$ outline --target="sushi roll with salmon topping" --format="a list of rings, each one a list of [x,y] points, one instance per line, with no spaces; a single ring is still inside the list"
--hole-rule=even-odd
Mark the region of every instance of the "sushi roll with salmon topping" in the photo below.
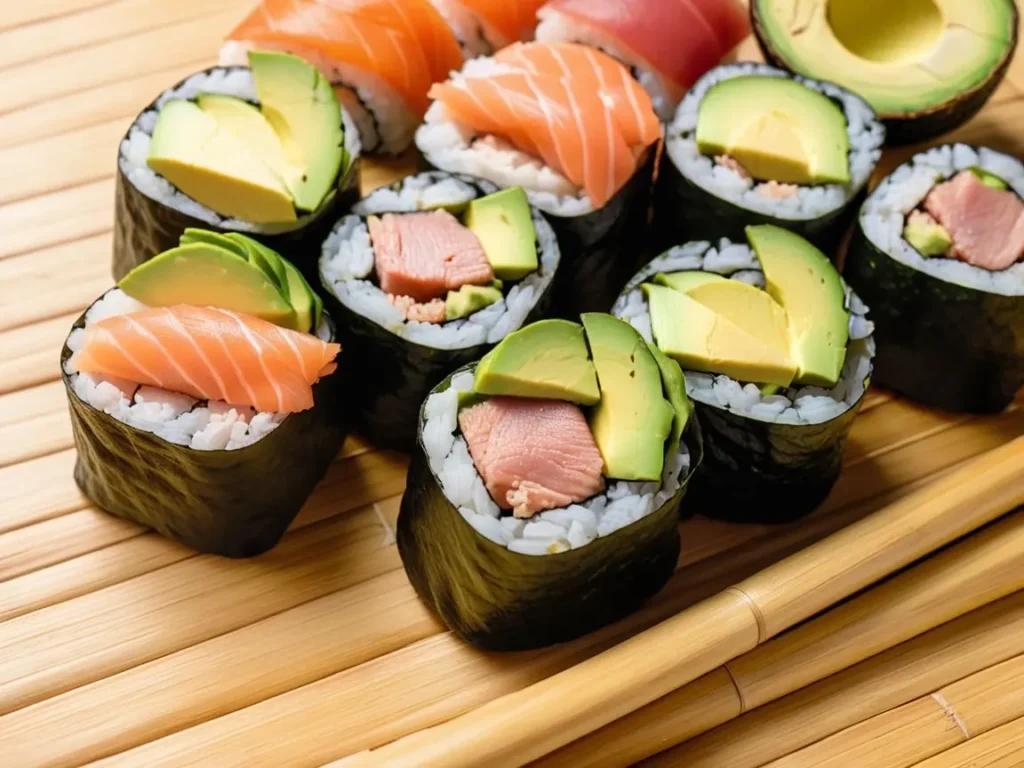
[[[619,289],[644,259],[650,190],[661,127],[648,95],[621,64],[597,50],[576,44],[514,44],[490,57],[471,60],[449,80],[431,88],[433,102],[417,135],[417,146],[432,165],[443,171],[475,175],[503,187],[523,187],[531,203],[547,215],[558,237],[565,264],[563,278],[556,287],[556,310],[568,318],[587,310],[608,310]]]
[[[514,43],[532,40],[538,23],[537,12],[546,0],[430,0],[445,18],[455,34],[467,58],[489,55]]]
[[[224,235],[208,230],[187,230],[179,245],[131,271],[77,320],[63,347],[61,359],[77,452],[75,478],[85,495],[102,510],[138,523],[203,552],[235,557],[253,556],[275,546],[335,457],[346,435],[335,325],[296,267],[260,243],[237,233]]]
[[[878,352],[876,381],[921,403],[957,412],[994,413],[1009,407],[1024,382],[1024,162],[988,148],[958,144],[940,146],[918,154],[883,180],[863,205],[843,273],[860,295],[874,307]]]
[[[661,165],[655,199],[655,225],[658,247],[665,249],[682,242],[723,238],[741,242],[748,224],[775,224],[801,235],[831,256],[835,254],[850,225],[881,154],[886,131],[866,100],[837,86],[792,75],[759,63],[718,66],[699,80],[683,100],[666,131],[665,160]]]
[[[416,591],[454,633],[470,644],[489,650],[522,650],[570,640],[628,615],[664,586],[674,572],[680,549],[678,510],[689,481],[702,459],[702,442],[680,367],[649,344],[627,323],[605,314],[587,313],[580,324],[564,320],[543,320],[510,334],[479,362],[464,367],[435,388],[422,405],[407,484],[398,519],[397,540],[403,564]]]
[[[552,229],[519,188],[498,189],[487,182],[470,177],[431,172],[413,176],[376,191],[355,206],[352,214],[341,219],[323,245],[320,267],[321,286],[328,306],[339,322],[352,376],[349,388],[356,428],[377,447],[412,450],[420,404],[432,387],[457,368],[481,356],[513,330],[544,315],[550,303],[551,286],[560,268],[560,252]]]
[[[349,114],[340,106],[328,82],[310,63],[291,55],[267,51],[249,51],[246,67],[213,68],[191,76],[164,92],[136,118],[120,145],[116,183],[113,275],[119,280],[135,267],[175,246],[186,229],[203,228],[218,232],[246,234],[286,257],[309,277],[316,276],[315,254],[334,221],[358,199],[360,136]]]
[[[633,279],[615,305],[614,314],[630,322],[645,339],[681,365],[705,435],[705,461],[687,500],[688,511],[730,521],[765,523],[786,522],[810,513],[825,499],[839,475],[845,442],[870,380],[875,346],[867,308],[821,251],[795,233],[767,224],[747,228],[747,244],[723,240],[714,246],[704,240],[679,246],[656,258]]]

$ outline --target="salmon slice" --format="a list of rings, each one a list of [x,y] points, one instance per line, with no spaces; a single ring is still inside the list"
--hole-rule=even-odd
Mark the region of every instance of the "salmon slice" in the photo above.
[[[1012,192],[986,186],[974,173],[963,171],[947,182],[937,185],[929,194],[925,201],[925,208],[948,232],[954,243],[953,256],[973,266],[993,271],[1001,271],[1011,266],[1024,256],[1024,202]]]
[[[516,517],[527,518],[542,510],[558,508],[587,499],[603,490],[602,459],[582,411],[574,404],[562,401],[508,397],[495,397],[459,413],[458,422],[473,461],[489,492],[502,509],[512,509]]]
[[[293,413],[313,407],[312,385],[335,370],[340,344],[323,342],[316,337],[283,328],[251,316],[220,309],[176,304],[108,318],[87,327],[76,361],[79,371],[121,378],[207,400],[217,400],[254,407],[259,411]]]
[[[461,5],[475,14],[486,28],[488,40],[498,49],[516,42],[530,39],[537,24],[536,12],[547,0],[458,0]]]
[[[494,281],[494,272],[476,235],[445,210],[438,210],[430,213],[386,214],[381,218],[371,217],[368,221],[380,288],[395,297],[409,297],[416,302],[429,302],[466,284],[483,285]]]

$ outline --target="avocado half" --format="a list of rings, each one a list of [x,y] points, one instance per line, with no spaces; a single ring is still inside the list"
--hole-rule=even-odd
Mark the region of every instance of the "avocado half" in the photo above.
[[[908,0],[896,3],[886,0],[751,0],[752,27],[768,62],[811,78],[832,81],[861,95],[869,102],[886,125],[888,144],[903,144],[922,141],[954,129],[975,115],[984,105],[1006,74],[1017,44],[1018,11],[1014,0]]]

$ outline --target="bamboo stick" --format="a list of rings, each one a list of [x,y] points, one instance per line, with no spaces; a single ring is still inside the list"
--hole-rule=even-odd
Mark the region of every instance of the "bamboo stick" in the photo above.
[[[69,450],[56,453],[15,466],[0,469],[0,506],[5,510],[0,519],[0,534],[79,510],[87,506],[88,501],[75,484],[72,475],[76,454]]]
[[[0,207],[0,259],[98,234],[111,229],[112,223],[111,205],[114,198],[114,183],[112,173],[108,179],[67,189]],[[6,115],[0,123],[0,130],[7,120]],[[6,348],[0,344],[0,351]]]
[[[0,469],[26,461],[68,449],[72,445],[70,416],[67,410],[61,411],[57,410],[39,416],[0,427]]]
[[[1024,716],[978,736],[954,748],[918,763],[915,768],[994,768],[1020,768],[1024,763]]]
[[[356,757],[354,764],[477,765],[517,765],[533,760],[664,695],[852,593],[1024,502],[1024,477],[1019,470],[1024,451],[1024,438],[1018,438],[890,507],[769,568],[706,603],[690,609],[648,631],[573,668],[436,727]],[[681,638],[686,637],[688,650],[680,651]],[[757,637],[751,642],[751,618]],[[538,711],[546,713],[544,719],[530,715]]]
[[[64,392],[64,385],[59,381],[52,381],[47,383],[6,394],[0,394],[0,427],[35,418],[58,409],[54,406],[63,398],[66,404],[66,396]]]

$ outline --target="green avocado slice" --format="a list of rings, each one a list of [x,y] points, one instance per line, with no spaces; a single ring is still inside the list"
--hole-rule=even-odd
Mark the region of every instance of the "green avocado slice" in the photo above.
[[[463,222],[478,238],[497,278],[505,280],[518,280],[538,269],[538,255],[536,245],[536,233],[527,196],[521,187],[513,187],[470,201]]]
[[[282,290],[286,290],[288,281],[281,257],[275,252],[253,239],[239,233],[232,232],[225,235],[245,251],[248,260],[268,274]]]
[[[501,290],[492,286],[462,285],[458,291],[448,291],[446,298],[446,320],[449,321],[464,318],[501,300],[503,296]]]
[[[684,271],[671,273],[659,273],[655,275],[653,282],[683,293],[687,293],[691,289],[709,282],[727,281],[725,277],[714,273],[699,271]]]
[[[674,411],[673,425],[669,437],[665,453],[666,457],[672,457],[678,452],[682,437],[692,412],[692,405],[687,395],[684,375],[678,363],[670,359],[654,344],[648,344],[649,349],[659,367],[664,391]]]
[[[186,228],[179,239],[179,245],[187,245],[195,243],[205,243],[222,248],[237,255],[241,258],[248,260],[246,249],[226,235],[198,228]]]

